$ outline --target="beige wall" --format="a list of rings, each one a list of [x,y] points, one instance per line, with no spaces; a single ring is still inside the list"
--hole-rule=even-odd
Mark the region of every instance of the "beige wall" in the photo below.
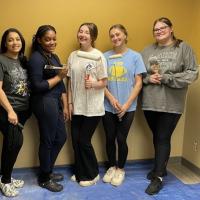
[[[199,90],[200,86],[200,79],[194,83],[190,88],[188,95],[188,100],[186,114],[185,126],[185,130],[183,150],[183,157],[194,164],[195,165],[200,168],[200,120],[199,122],[200,116],[200,94]],[[200,2],[197,0],[195,6],[195,13],[196,15],[194,19],[194,25],[191,19],[191,21],[193,25],[188,30],[188,32],[191,32],[191,37],[190,39],[193,46],[196,52],[198,59],[200,65],[200,62],[200,31]],[[197,143],[196,149],[195,146],[194,142],[198,142]]]
[[[82,22],[91,21],[96,23],[99,29],[99,36],[96,45],[100,50],[104,51],[110,48],[110,44],[108,36],[108,30],[110,26],[116,23],[122,23],[127,27],[129,34],[128,43],[129,47],[139,51],[143,49],[148,44],[153,42],[151,30],[154,19],[163,16],[167,16],[173,21],[176,35],[185,40],[190,42],[194,39],[190,35],[189,30],[197,23],[195,10],[198,0],[170,0],[166,1],[154,0],[149,1],[143,0],[138,1],[134,0],[103,0],[99,1],[95,0],[75,0],[77,1],[61,0],[56,1],[48,0],[37,0],[33,1],[23,0],[17,1],[13,0],[7,1],[0,0],[1,2],[0,11],[1,15],[0,20],[0,33],[10,27],[16,27],[22,32],[26,39],[27,43],[27,56],[30,50],[32,36],[35,32],[38,26],[44,24],[52,24],[57,28],[58,45],[56,53],[60,56],[62,62],[65,63],[69,53],[77,47],[76,40],[76,33],[79,26]],[[151,134],[146,124],[141,110],[139,108],[128,138],[129,152],[128,159],[144,159],[153,157]],[[25,126],[24,135],[24,144],[15,167],[29,167],[38,165],[37,153],[39,136],[35,118],[33,116]],[[177,127],[173,136],[171,156],[182,156],[184,125],[184,116]],[[93,141],[99,162],[106,160],[105,149],[105,139],[101,123],[94,135]],[[70,135],[69,139],[58,158],[57,163],[59,165],[73,163],[73,153],[71,148]],[[69,125],[66,125],[68,130]]]

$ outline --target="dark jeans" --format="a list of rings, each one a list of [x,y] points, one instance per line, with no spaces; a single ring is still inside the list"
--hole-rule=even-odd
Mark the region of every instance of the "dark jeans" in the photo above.
[[[61,103],[59,98],[45,97],[41,97],[43,98],[33,98],[31,102],[32,102],[32,106],[33,112],[37,119],[39,127],[40,137],[39,155],[40,165],[40,173],[38,181],[41,182],[45,182],[49,180],[50,180],[50,174],[52,173],[54,165],[58,155],[66,140],[66,132],[65,125],[62,108]]]
[[[10,183],[11,181],[11,174],[18,155],[21,148],[23,144],[23,139],[22,128],[17,125],[16,126],[10,123],[9,124],[8,118],[7,111],[2,108],[4,107],[0,107],[0,129],[3,135],[3,144],[1,158],[1,171],[2,177],[1,179],[2,183]],[[24,125],[26,121],[30,116],[30,111],[25,110],[27,111],[21,111],[19,112],[15,111],[18,117],[19,123],[23,124]]]
[[[102,117],[96,116],[98,117],[88,117],[80,115],[73,115],[72,119],[71,126],[72,141],[75,159],[75,170],[74,172],[78,181],[82,181],[91,180],[95,178],[98,174],[99,173],[97,160],[96,157],[95,152],[92,145],[91,140],[97,126],[101,118]]]
[[[162,112],[148,111],[144,111],[144,114],[148,124],[153,134],[153,141],[155,153],[154,169],[153,169],[158,176],[163,176],[165,171],[166,171],[166,168],[170,154],[171,148],[171,137],[174,130],[181,116],[181,114],[171,113]]]
[[[120,168],[124,168],[125,163],[127,159],[128,151],[128,146],[126,141],[128,134],[129,131],[134,118],[134,111],[130,112],[128,112],[123,116],[122,121],[120,121],[116,114],[114,114],[110,112],[106,112],[104,117],[103,118],[103,124],[106,136],[106,149],[109,163],[109,167],[116,166]],[[118,149],[118,162],[117,164],[116,157],[116,141],[117,139]]]

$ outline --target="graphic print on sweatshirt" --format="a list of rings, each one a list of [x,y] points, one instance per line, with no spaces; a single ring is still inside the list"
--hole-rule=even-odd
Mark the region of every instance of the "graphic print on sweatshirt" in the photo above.
[[[151,55],[148,60],[149,63],[148,70],[149,71],[153,74],[154,73],[166,73],[168,71],[175,72],[178,70],[176,69],[177,63],[177,52],[175,51],[166,51],[155,55]]]

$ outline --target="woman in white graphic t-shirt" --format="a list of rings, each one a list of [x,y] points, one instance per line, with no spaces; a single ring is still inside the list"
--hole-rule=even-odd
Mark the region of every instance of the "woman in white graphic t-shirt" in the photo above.
[[[107,80],[106,63],[105,59],[102,53],[98,50],[94,48],[94,42],[97,38],[98,32],[96,25],[92,23],[84,23],[78,28],[77,38],[80,45],[80,49],[72,52],[68,59],[68,64],[69,68],[68,75],[69,79],[68,84],[68,100],[71,123],[71,127],[72,141],[74,153],[75,161],[74,174],[71,179],[78,182],[82,186],[89,186],[95,184],[99,179],[99,173],[97,160],[95,154],[93,147],[91,143],[91,139],[99,122],[101,118],[105,113],[104,108],[104,89],[106,85]]]

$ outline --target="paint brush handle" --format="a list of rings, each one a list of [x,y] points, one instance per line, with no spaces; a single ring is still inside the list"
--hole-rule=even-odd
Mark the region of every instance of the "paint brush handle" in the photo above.
[[[44,69],[63,69],[65,67],[61,67],[49,65],[46,65],[45,64]]]
[[[88,80],[90,75],[88,74],[86,74],[85,79]]]

